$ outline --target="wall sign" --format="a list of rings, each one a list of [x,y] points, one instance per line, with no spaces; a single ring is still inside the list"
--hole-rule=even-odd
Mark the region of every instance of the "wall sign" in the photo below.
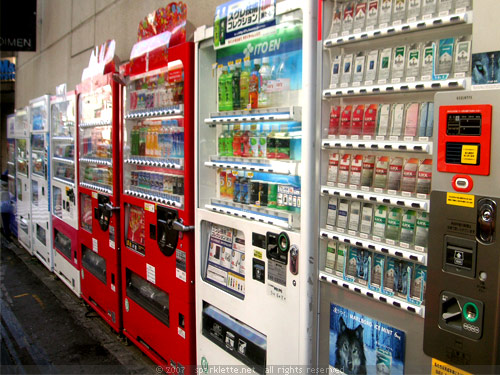
[[[0,1],[0,8],[1,22],[0,29],[0,51],[36,51],[36,26],[37,0],[24,0],[22,1]]]
[[[9,57],[7,58],[3,58],[0,62],[0,81],[4,82],[15,81],[16,67],[16,58],[14,57]]]

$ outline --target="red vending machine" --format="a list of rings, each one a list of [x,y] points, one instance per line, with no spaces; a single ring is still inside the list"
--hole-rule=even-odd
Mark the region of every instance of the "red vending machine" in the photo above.
[[[194,91],[194,45],[190,42],[183,42],[185,33],[183,24],[176,29],[162,32],[139,40],[132,49],[130,63],[121,68],[127,77],[124,98],[124,115],[122,143],[123,162],[121,171],[123,190],[121,199],[122,227],[123,333],[156,363],[170,371],[182,373],[195,363],[194,270],[194,123],[193,119]],[[185,9],[183,3],[176,3],[175,7],[185,18]],[[168,14],[172,9],[170,3],[170,9],[163,10]]]
[[[109,41],[93,51],[88,68],[84,70],[82,81],[76,89],[79,93],[78,108],[79,202],[79,263],[81,267],[81,296],[117,333],[121,330],[120,285],[120,221],[119,204],[121,186],[119,176],[120,156],[121,94],[119,75],[115,72],[114,53],[114,41]]]

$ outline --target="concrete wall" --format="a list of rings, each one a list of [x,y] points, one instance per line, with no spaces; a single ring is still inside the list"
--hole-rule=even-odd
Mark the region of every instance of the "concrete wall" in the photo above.
[[[37,52],[26,52],[18,53],[15,103],[16,109],[26,105],[31,99],[47,93],[53,94],[57,85],[67,82],[68,90],[72,90],[80,82],[83,69],[87,66],[92,48],[110,39],[116,39],[116,53],[122,62],[128,60],[132,46],[137,40],[137,30],[139,22],[148,14],[163,6],[167,5],[169,1],[163,0],[37,0]],[[213,24],[214,10],[217,5],[225,2],[225,0],[182,0],[188,5],[188,39],[192,39],[192,33],[197,26]]]

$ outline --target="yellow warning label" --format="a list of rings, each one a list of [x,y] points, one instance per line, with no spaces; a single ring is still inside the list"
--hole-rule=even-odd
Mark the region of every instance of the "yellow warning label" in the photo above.
[[[472,375],[470,373],[450,365],[432,358],[432,366],[431,375]]]
[[[145,210],[150,212],[153,213],[155,212],[155,205],[156,204],[146,203],[145,202],[144,207]]]
[[[464,164],[470,164],[475,165],[477,164],[478,150],[478,145],[462,145],[461,163]]]
[[[257,250],[254,250],[254,257],[259,258],[257,259],[262,259],[262,252]]]
[[[448,192],[447,195],[447,204],[450,205],[473,208],[475,203],[475,196],[473,195],[456,193],[452,193]]]

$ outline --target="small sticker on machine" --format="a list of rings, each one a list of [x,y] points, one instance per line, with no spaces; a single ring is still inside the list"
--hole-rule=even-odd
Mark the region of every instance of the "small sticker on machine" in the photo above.
[[[98,253],[98,243],[97,239],[93,238],[92,239],[92,246],[93,246],[92,248],[94,252]]]
[[[150,203],[146,203],[145,202],[144,207],[145,210],[150,212],[153,213],[155,212],[155,205]]]
[[[186,282],[186,253],[180,249],[176,249],[176,277],[181,280],[185,282]]]
[[[267,290],[267,294],[280,300],[284,302],[286,301],[286,288],[283,287],[279,285],[276,285],[272,283],[268,283]]]
[[[155,278],[155,267],[149,264],[146,264],[147,278],[148,281],[154,284],[156,283]]]
[[[452,193],[448,192],[446,202],[449,206],[450,205],[473,208],[475,203],[475,196],[473,195],[468,194]]]
[[[478,145],[462,145],[461,162],[463,164],[468,164],[475,165],[477,164],[478,152]]]
[[[286,266],[282,264],[278,263],[274,261],[269,261],[268,264],[268,279],[281,285],[286,287]]]

